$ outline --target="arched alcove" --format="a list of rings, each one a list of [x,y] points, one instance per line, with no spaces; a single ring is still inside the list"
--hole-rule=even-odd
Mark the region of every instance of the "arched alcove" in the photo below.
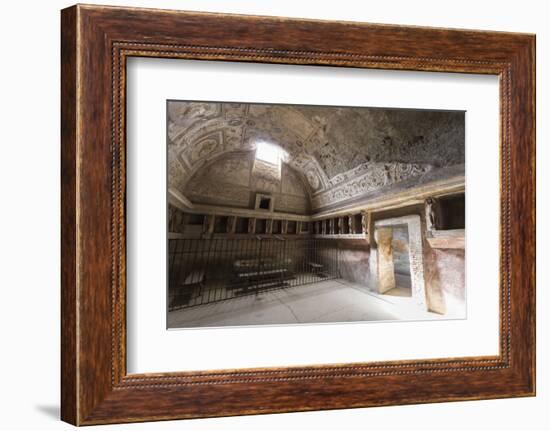
[[[275,212],[306,215],[311,213],[311,191],[302,175],[290,165],[284,162],[280,168],[281,172],[279,177],[264,175],[254,170],[255,159],[253,150],[248,152],[236,152],[226,153],[196,170],[192,177],[185,183],[183,194],[194,203],[220,206],[224,205],[234,208],[255,209],[256,194],[265,194],[273,197]]]

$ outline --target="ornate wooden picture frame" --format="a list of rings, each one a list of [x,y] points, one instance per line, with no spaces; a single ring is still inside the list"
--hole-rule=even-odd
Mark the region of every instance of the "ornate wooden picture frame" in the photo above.
[[[61,417],[66,422],[81,425],[360,407],[525,396],[535,395],[535,36],[522,34],[321,21],[79,5],[62,10],[61,44],[62,198],[62,365]],[[126,154],[126,60],[133,56],[163,58],[316,65],[380,69],[469,73],[498,75],[500,84],[500,151],[501,155],[500,238],[500,354],[496,356],[339,364],[276,368],[144,374],[126,373],[126,234],[125,230]]]

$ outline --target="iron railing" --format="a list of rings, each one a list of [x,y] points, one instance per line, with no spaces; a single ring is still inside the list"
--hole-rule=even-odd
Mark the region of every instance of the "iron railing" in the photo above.
[[[168,310],[172,310],[196,306],[252,294],[259,294],[276,289],[282,289],[310,284],[339,277],[338,248],[337,241],[326,239],[315,239],[311,238],[293,239],[277,236],[240,239],[219,238],[209,239],[169,239],[169,267]]]

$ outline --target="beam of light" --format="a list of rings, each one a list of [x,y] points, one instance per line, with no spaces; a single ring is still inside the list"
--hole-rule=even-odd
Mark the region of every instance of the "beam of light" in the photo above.
[[[259,142],[257,145],[255,158],[259,160],[274,165],[280,165],[281,161],[286,153],[279,146],[275,145],[265,142]]]

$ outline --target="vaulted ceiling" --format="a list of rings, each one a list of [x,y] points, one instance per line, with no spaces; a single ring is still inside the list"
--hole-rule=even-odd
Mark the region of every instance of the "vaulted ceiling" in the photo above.
[[[356,195],[424,173],[430,170],[464,163],[464,112],[366,108],[202,102],[168,101],[169,186],[182,192],[193,177],[216,161],[225,158],[234,158],[236,154],[254,151],[258,142],[268,142],[280,146],[288,155],[286,163],[301,176],[310,196],[313,208],[319,208],[336,201],[349,199]]]

